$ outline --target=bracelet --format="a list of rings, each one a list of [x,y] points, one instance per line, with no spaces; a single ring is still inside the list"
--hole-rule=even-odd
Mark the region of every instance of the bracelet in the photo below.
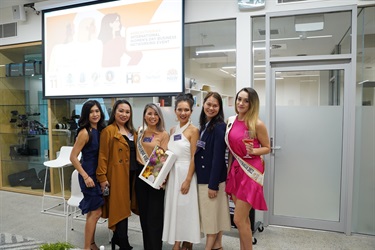
[[[90,176],[86,176],[88,177],[84,178],[84,181],[88,179]]]

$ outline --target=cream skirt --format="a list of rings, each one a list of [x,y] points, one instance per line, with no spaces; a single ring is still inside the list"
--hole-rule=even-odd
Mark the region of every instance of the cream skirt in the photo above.
[[[215,234],[221,231],[231,231],[231,226],[229,210],[228,196],[225,192],[225,182],[219,183],[219,189],[217,197],[212,199],[208,198],[208,184],[198,184],[198,192],[199,208],[201,227],[201,232],[205,234]]]

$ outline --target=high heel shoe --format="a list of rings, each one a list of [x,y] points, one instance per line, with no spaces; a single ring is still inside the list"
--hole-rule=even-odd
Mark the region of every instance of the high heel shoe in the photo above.
[[[112,238],[111,241],[111,249],[114,250],[115,250],[116,246],[116,245],[120,247],[120,250],[129,250],[133,249],[132,245],[131,247],[128,241],[124,239],[120,239],[116,233],[114,233]]]
[[[111,241],[111,249],[114,250],[115,250],[116,246],[117,244],[118,246],[118,239],[117,234],[114,233],[112,238]]]
[[[184,241],[182,244],[182,248],[180,249],[185,250],[192,250],[193,248],[193,243],[187,242]]]
[[[92,242],[90,245],[90,250],[97,250],[100,249],[96,246],[95,242]]]

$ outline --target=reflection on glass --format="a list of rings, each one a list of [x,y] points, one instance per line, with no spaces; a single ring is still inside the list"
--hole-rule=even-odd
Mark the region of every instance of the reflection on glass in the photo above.
[[[353,203],[353,216],[352,231],[355,233],[361,233],[371,235],[375,235],[375,218],[374,214],[375,208],[375,197],[373,191],[375,188],[375,160],[374,156],[375,148],[375,57],[375,6],[364,8],[358,8],[357,27],[357,48],[356,95],[356,115],[355,156]]]
[[[350,11],[341,11],[343,12],[322,13],[303,15],[276,17],[271,18],[270,23],[271,36],[270,37],[270,51],[271,57],[297,56],[316,55],[325,55],[350,53],[351,21],[351,15]],[[255,42],[260,44],[264,43],[265,37]]]
[[[322,70],[320,71],[290,71],[276,72],[275,79],[276,77],[276,86],[278,95],[276,99],[277,101],[276,105],[279,106],[341,106],[343,98],[343,78],[344,70]]]
[[[229,106],[233,106],[236,86],[236,20],[232,20],[226,20],[185,24],[184,31],[185,60],[184,64],[185,68],[185,91],[193,94],[196,98],[198,107],[201,103],[206,93],[204,87],[208,87],[213,90],[222,94],[224,107]],[[190,79],[195,79],[193,86],[190,86]]]
[[[350,53],[351,41],[351,15],[350,11],[341,11],[343,12],[322,13],[305,15],[301,15],[278,17],[271,18],[270,26],[270,57],[277,57],[324,55]],[[266,77],[265,72],[265,39],[266,35],[265,24],[265,16],[252,18],[252,47],[253,65],[252,69],[254,86],[259,92],[261,100],[265,100],[264,96],[265,82]],[[339,83],[340,85],[342,74],[338,71],[332,71],[328,72],[319,72],[319,75],[312,75],[301,71],[298,76],[291,76],[286,73],[279,72],[275,77],[277,83],[288,81],[294,77],[298,77],[303,83],[305,88],[315,86],[319,86],[320,93],[322,91],[321,86],[322,76],[327,84],[327,94],[326,103],[321,100],[319,105],[339,105],[342,103]],[[339,23],[338,28],[334,25]],[[313,103],[311,99],[309,104]],[[320,84],[314,85],[315,82]],[[302,100],[306,102],[309,100]]]

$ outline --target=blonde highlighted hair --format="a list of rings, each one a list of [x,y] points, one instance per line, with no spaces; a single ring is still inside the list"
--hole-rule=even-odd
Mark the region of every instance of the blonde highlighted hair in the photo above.
[[[249,108],[245,115],[244,120],[244,121],[246,125],[249,130],[254,131],[256,138],[256,125],[259,115],[260,104],[258,95],[256,91],[252,88],[247,87],[249,88],[244,88],[239,91],[236,95],[236,103],[238,98],[239,93],[243,91],[247,93],[248,94]],[[235,112],[238,114],[237,106],[235,104]]]

